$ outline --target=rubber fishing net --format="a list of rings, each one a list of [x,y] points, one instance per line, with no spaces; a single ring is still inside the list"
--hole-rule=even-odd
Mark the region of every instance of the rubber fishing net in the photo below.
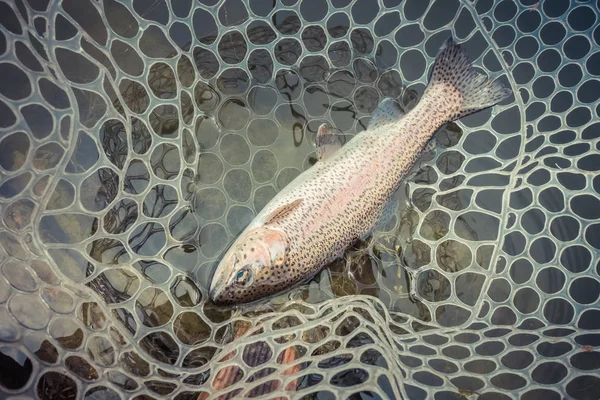
[[[599,300],[600,199],[599,156],[600,38],[598,1],[318,0],[154,0],[17,0],[0,2],[0,388],[3,398],[86,399],[363,398],[600,399],[600,320]],[[214,306],[206,297],[210,274],[223,250],[277,192],[315,162],[314,136],[318,126],[326,121],[350,138],[367,127],[370,115],[382,98],[393,97],[408,111],[423,93],[429,68],[441,44],[451,35],[463,44],[481,72],[501,77],[515,94],[502,104],[443,127],[395,197],[397,214],[308,284],[256,306],[234,309]]]

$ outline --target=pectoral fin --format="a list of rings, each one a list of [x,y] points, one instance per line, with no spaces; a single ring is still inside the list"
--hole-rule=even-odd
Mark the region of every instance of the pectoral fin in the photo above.
[[[304,199],[297,199],[292,202],[279,207],[267,215],[264,219],[264,225],[276,223],[281,221],[302,203]]]
[[[397,102],[390,98],[386,98],[380,102],[376,110],[372,113],[371,120],[368,127],[370,129],[374,129],[380,126],[385,125],[396,122],[402,118],[405,114],[402,110]]]
[[[320,161],[325,160],[333,154],[340,148],[341,148],[344,142],[344,137],[342,134],[334,132],[325,124],[323,124],[319,127],[316,138],[317,156]]]

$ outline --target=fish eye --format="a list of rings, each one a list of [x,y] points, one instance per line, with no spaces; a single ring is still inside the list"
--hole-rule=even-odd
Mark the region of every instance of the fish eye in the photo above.
[[[243,268],[237,273],[235,277],[235,281],[236,285],[241,286],[246,286],[249,282],[250,275],[249,271],[245,268]]]

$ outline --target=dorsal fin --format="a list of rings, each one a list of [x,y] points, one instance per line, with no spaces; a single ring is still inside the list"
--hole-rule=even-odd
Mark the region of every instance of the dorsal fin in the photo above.
[[[264,225],[266,225],[279,222],[283,219],[303,202],[303,199],[297,199],[292,202],[279,207],[264,217]]]
[[[332,129],[325,123],[319,126],[315,141],[317,149],[317,156],[319,160],[324,160],[328,158],[333,154],[340,148],[342,147],[344,139],[344,135],[332,131]]]
[[[380,102],[376,110],[372,114],[368,129],[374,129],[380,126],[396,122],[404,116],[405,114],[400,107],[400,105],[394,100],[390,98],[386,98]]]

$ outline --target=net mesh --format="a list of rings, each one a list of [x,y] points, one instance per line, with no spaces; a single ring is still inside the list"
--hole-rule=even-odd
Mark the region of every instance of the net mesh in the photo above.
[[[318,0],[178,0],[62,0],[0,0],[0,365],[0,393],[6,398],[83,399],[156,398],[194,399],[246,397],[274,398],[541,399],[596,399],[600,397],[600,322],[599,298],[600,200],[599,156],[600,38],[598,1]],[[428,70],[441,44],[450,34],[463,43],[479,69],[502,78],[515,94],[501,105],[444,126],[395,199],[399,205],[394,217],[305,286],[255,306],[233,309],[216,307],[206,299],[210,273],[223,250],[277,192],[315,162],[314,135],[321,122],[328,122],[350,138],[367,127],[370,114],[382,98],[393,97],[409,111],[424,90]]]

